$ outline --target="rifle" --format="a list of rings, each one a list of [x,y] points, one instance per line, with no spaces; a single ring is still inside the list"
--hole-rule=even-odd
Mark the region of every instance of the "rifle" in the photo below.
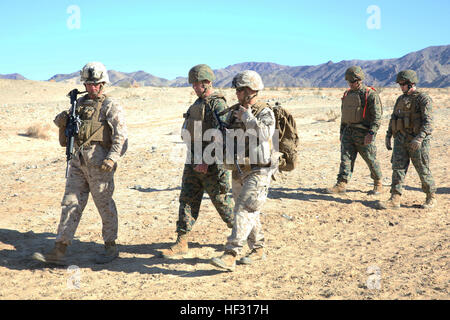
[[[226,131],[227,127],[220,119],[218,115],[216,110],[211,110],[213,115],[216,122],[219,126],[219,130],[221,131],[223,138],[224,139],[226,139]],[[238,172],[240,178],[242,178],[243,174],[243,173],[237,161],[237,158],[235,154],[234,159],[234,164]],[[223,112],[219,113],[222,115],[229,112],[234,109],[228,108],[225,113]],[[225,150],[226,143],[223,140],[223,149]]]
[[[69,166],[74,154],[73,152],[75,136],[79,133],[79,129],[81,124],[81,120],[76,113],[77,103],[77,95],[84,93],[87,91],[81,92],[77,90],[79,89],[74,89],[69,92],[67,96],[70,97],[71,107],[67,121],[66,125],[65,134],[66,138],[67,136],[68,142],[66,148],[66,161],[67,161],[65,178],[69,177],[68,176]]]

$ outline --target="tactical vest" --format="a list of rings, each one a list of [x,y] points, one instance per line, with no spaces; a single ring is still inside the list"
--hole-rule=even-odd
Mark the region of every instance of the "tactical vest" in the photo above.
[[[229,124],[228,128],[236,130],[241,129],[245,133],[246,129],[245,124],[241,121],[235,117],[234,118],[233,112],[230,112]],[[250,154],[249,147],[250,139],[247,135],[244,139],[245,146],[244,148],[245,152],[244,165],[241,165],[241,168],[247,170],[251,169],[249,154]],[[262,102],[257,102],[251,106],[251,112],[256,118],[262,110],[267,107],[270,108],[270,105]],[[238,152],[236,142],[234,148],[234,155],[236,156]],[[226,164],[226,169],[234,169],[231,164]],[[235,110],[240,106],[237,104],[229,108]],[[261,144],[260,143],[259,137],[257,137],[257,145]],[[272,148],[272,142],[273,141],[269,140],[270,148]]]
[[[360,124],[366,117],[367,102],[370,89],[375,90],[375,89],[367,87],[365,91],[365,102],[364,106],[362,105],[361,98],[359,90],[358,91],[348,90],[344,93],[342,100],[342,105],[341,124]]]
[[[413,94],[409,95],[402,95],[397,101],[396,105],[394,106],[393,117],[390,122],[391,129],[394,135],[398,132],[402,131],[411,134],[418,134],[422,125],[421,114],[420,110],[417,105],[417,99],[421,93],[416,90]]]
[[[212,114],[213,110],[212,103],[217,99],[222,99],[226,101],[224,96],[219,94],[214,94],[203,99],[200,98],[196,100],[194,104],[190,106],[187,112],[183,114],[185,121],[183,125],[183,129],[185,129],[189,132],[192,142],[196,140],[203,141],[203,134],[209,129],[214,128],[214,118]],[[195,132],[194,130],[196,122],[200,122],[202,131],[201,132],[201,137],[198,132],[196,137],[194,134]]]
[[[111,148],[112,142],[112,132],[106,120],[101,121],[99,120],[101,107],[106,100],[107,102],[107,96],[102,96],[96,100],[89,99],[89,96],[83,96],[80,100],[77,106],[76,114],[80,117],[81,123],[78,134],[76,138],[76,142],[79,147],[88,145],[92,142],[98,142],[107,149]]]

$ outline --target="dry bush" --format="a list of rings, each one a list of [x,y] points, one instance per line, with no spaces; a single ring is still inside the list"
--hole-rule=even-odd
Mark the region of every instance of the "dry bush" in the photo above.
[[[39,139],[43,139],[48,140],[49,138],[49,133],[50,127],[47,123],[47,125],[36,124],[36,125],[29,126],[24,135],[30,137]]]
[[[340,118],[340,113],[335,110],[331,109],[326,112],[325,116],[322,116],[324,115],[315,118],[316,121],[333,122]]]
[[[331,109],[327,111],[326,114],[325,118],[322,118],[322,121],[331,122],[333,122],[340,118],[340,113],[335,110]]]

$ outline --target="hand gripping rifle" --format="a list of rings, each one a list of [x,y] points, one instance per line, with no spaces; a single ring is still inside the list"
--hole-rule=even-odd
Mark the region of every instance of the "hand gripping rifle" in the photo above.
[[[74,154],[73,153],[75,136],[79,133],[79,129],[81,124],[81,121],[79,117],[76,113],[77,103],[77,95],[81,94],[87,91],[81,92],[77,89],[73,89],[75,90],[70,91],[67,96],[70,97],[71,107],[67,121],[66,125],[65,134],[66,138],[67,136],[66,157],[67,161],[65,178],[69,177],[68,176],[69,166]]]
[[[223,148],[225,152],[226,146],[225,148],[226,144],[225,140],[226,138],[226,130],[227,128],[225,124],[220,120],[219,115],[218,115],[216,110],[212,110],[212,113],[216,122],[219,126],[219,130],[221,131],[223,138]],[[242,178],[243,174],[243,173],[237,161],[237,158],[235,154],[234,159],[234,164],[238,172],[240,178]],[[233,109],[229,108],[224,111],[219,114],[221,115],[227,113]]]

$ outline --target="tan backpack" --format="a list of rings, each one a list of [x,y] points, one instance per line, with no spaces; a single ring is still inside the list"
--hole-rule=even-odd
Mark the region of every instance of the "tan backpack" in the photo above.
[[[281,106],[281,104],[277,102],[274,107],[271,107],[274,113],[276,125],[276,128],[279,132],[279,152],[282,153],[279,160],[279,171],[291,171],[295,169],[297,165],[298,159],[298,154],[299,140],[297,128],[295,120],[291,113]]]
[[[298,156],[299,138],[296,123],[294,118],[290,112],[281,106],[280,102],[276,102],[274,107],[268,104],[262,104],[256,112],[255,116],[261,112],[264,107],[269,107],[274,112],[275,120],[275,128],[279,133],[279,152],[283,154],[280,155],[278,167],[279,171],[291,171],[295,169],[298,161]]]

